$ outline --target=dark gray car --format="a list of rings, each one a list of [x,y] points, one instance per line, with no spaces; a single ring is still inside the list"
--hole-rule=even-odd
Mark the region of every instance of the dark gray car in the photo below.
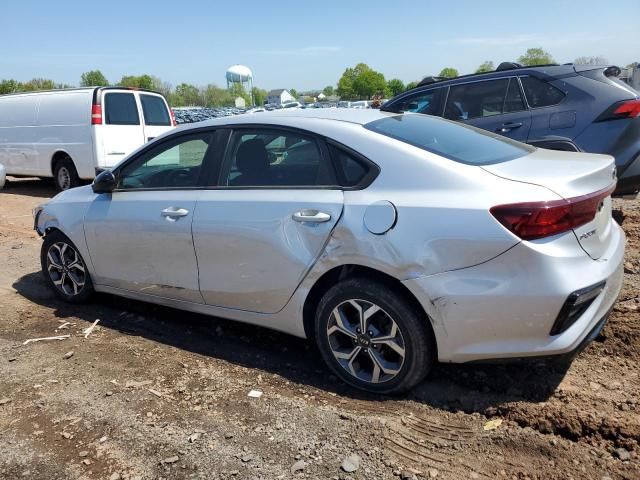
[[[440,116],[465,123],[543,148],[608,154],[615,157],[618,174],[618,185],[615,193],[619,195],[636,194],[640,189],[640,93],[617,78],[620,71],[617,67],[566,65],[555,65],[532,67],[520,67],[515,64],[501,64],[495,72],[463,76],[448,80],[428,77],[415,88],[390,99],[381,109],[393,112],[415,112]]]

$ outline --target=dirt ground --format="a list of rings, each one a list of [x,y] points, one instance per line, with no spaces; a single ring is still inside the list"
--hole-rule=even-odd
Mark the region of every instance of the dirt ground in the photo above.
[[[57,301],[41,279],[39,263],[40,240],[32,229],[31,209],[54,193],[50,184],[37,181],[13,181],[0,195],[0,479],[292,479],[496,478],[519,479],[640,479],[640,343],[640,201],[619,200],[616,205],[624,208],[628,243],[624,291],[601,337],[567,367],[537,362],[518,365],[442,365],[410,395],[399,399],[358,395],[329,374],[314,349],[304,341],[262,329],[105,295],[98,296],[90,305],[72,306]],[[71,335],[63,340],[23,344],[25,339],[56,335]],[[346,473],[342,461],[352,455],[355,472]],[[101,320],[87,339],[82,332],[97,319]],[[488,420],[502,420],[496,429],[484,430]],[[261,399],[247,396],[253,388],[263,392]]]

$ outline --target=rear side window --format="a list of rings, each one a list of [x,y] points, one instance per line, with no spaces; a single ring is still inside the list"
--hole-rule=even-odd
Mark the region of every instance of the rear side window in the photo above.
[[[366,175],[369,173],[370,168],[361,160],[351,154],[340,148],[330,145],[331,153],[335,161],[339,185],[346,187],[352,187],[361,183]]]
[[[119,125],[139,125],[140,123],[137,106],[134,95],[131,93],[107,93],[104,98],[105,114],[106,124]]]
[[[165,102],[161,97],[152,95],[141,94],[140,98],[142,106],[145,124],[151,126],[171,126],[171,120]]]
[[[527,101],[530,107],[535,108],[555,105],[561,102],[565,95],[562,91],[548,83],[540,80],[534,77],[522,77],[521,80]]]
[[[458,124],[433,117],[421,115],[403,114],[376,120],[364,126],[369,130],[395,139],[457,162],[472,165],[485,165],[503,162],[515,159],[533,152],[535,148],[489,132],[465,125]]]
[[[444,114],[445,118],[456,120],[466,120],[474,118],[486,117],[501,114],[504,101],[509,81],[508,79],[500,79],[452,86],[450,89]]]
[[[402,99],[398,102],[384,109],[398,113],[409,112],[427,114],[440,116],[442,113],[443,92],[447,89],[431,89],[433,90],[423,91]]]
[[[266,129],[236,131],[232,136],[228,153],[222,169],[221,178],[221,185],[244,187],[295,187],[336,185],[331,162],[321,154],[316,142],[310,137],[296,133]]]

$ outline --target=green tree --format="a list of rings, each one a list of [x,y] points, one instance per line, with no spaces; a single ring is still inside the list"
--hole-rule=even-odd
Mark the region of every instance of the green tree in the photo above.
[[[439,75],[440,77],[449,78],[454,78],[460,75],[459,74],[457,70],[457,69],[450,67],[446,67],[441,70],[441,71]]]
[[[396,78],[397,79],[392,79],[387,82],[387,88],[389,92],[389,94],[393,96],[397,95],[405,90],[405,86],[404,83],[400,80]]]
[[[555,63],[555,61],[550,53],[547,52],[541,48],[529,48],[525,54],[521,55],[518,59],[518,63],[519,63],[525,66],[533,66],[540,65],[551,64]]]
[[[145,74],[138,76],[123,76],[118,84],[119,86],[146,89],[152,90],[154,83],[153,78],[149,75]]]
[[[338,82],[337,94],[344,100],[364,99],[368,99],[377,94],[386,94],[387,86],[383,74],[372,69],[367,65],[363,63],[359,63],[354,68],[347,68]]]
[[[202,99],[199,89],[193,85],[185,83],[180,83],[175,89],[172,100],[172,106],[203,106],[204,101]]]
[[[495,70],[494,63],[491,61],[485,61],[476,69],[475,73],[482,73],[491,72]]]
[[[419,82],[413,81],[406,84],[405,89],[405,90],[409,90],[414,88],[417,87],[417,86]]]
[[[582,56],[575,59],[573,63],[577,65],[605,65],[610,64],[606,58],[599,56],[593,56],[589,57],[585,56]]]
[[[230,101],[226,104],[231,106],[235,105],[235,100],[237,97],[241,97],[245,100],[245,104],[250,107],[251,103],[251,99],[249,94],[244,88],[241,84],[233,84],[228,90],[230,97]]]
[[[11,79],[8,79],[0,81],[0,94],[4,94],[15,93],[20,91],[20,83],[15,80]]]
[[[334,95],[334,87],[332,86],[326,86],[322,91],[322,93],[326,96],[330,96]]]
[[[93,70],[84,73],[81,75],[80,86],[86,87],[93,86],[108,86],[109,84],[107,79],[100,70]]]
[[[265,102],[267,98],[267,91],[263,89],[257,87],[253,87],[252,90],[253,97],[254,103],[255,105],[260,106],[264,105]]]
[[[293,98],[297,100],[298,98],[298,93],[296,89],[292,88],[293,89],[289,89],[289,92]]]

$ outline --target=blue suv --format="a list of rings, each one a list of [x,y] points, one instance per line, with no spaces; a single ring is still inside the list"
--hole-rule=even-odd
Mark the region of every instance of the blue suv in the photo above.
[[[412,112],[435,115],[468,124],[542,148],[608,154],[615,157],[618,175],[617,195],[633,195],[640,191],[640,93],[617,78],[621,70],[617,67],[600,67],[584,65],[551,65],[524,67],[511,63],[503,63],[493,72],[463,76],[451,79],[427,77],[415,88],[394,97],[383,105],[382,110],[399,113]]]

